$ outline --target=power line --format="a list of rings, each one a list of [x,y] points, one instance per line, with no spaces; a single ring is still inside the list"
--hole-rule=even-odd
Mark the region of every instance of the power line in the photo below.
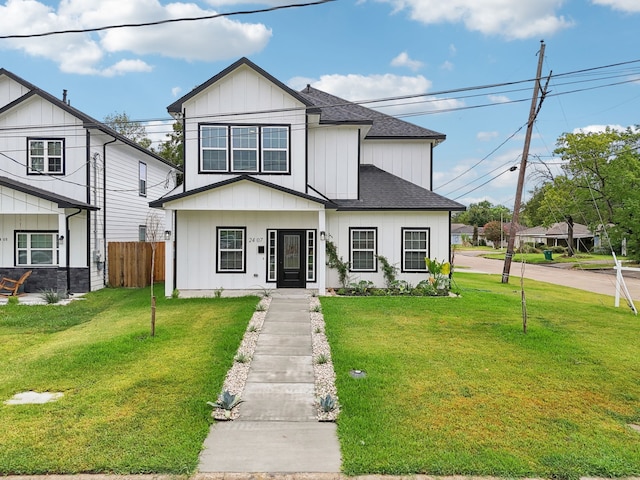
[[[148,22],[137,23],[121,24],[90,28],[61,30],[30,34],[23,34],[1,35],[0,39],[14,39],[37,38],[56,35],[80,33],[87,33],[110,30],[112,29],[145,27],[182,22],[189,22],[214,19],[224,17],[264,13],[279,10],[293,8],[313,6],[335,1],[337,0],[319,0],[317,1],[299,4],[289,4],[260,9],[228,12],[196,17],[185,17]]]

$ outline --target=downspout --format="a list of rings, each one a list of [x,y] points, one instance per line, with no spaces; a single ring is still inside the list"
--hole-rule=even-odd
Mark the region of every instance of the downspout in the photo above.
[[[70,263],[70,234],[69,219],[72,217],[81,213],[83,209],[77,209],[79,210],[71,215],[65,216],[65,220],[66,250],[66,260],[67,294],[71,293]]]
[[[183,137],[182,144],[183,156],[183,160],[182,171],[183,169],[182,178],[183,192],[186,192],[186,113],[183,107],[182,114],[182,133]],[[179,174],[176,172],[176,176]],[[198,134],[199,136],[199,131]]]
[[[106,204],[107,179],[106,160],[106,149],[107,145],[111,144],[116,142],[118,140],[115,138],[111,141],[107,142],[103,144],[103,206],[102,210],[103,216],[103,242],[105,250],[105,264],[102,269],[103,277],[103,286],[107,285],[106,253],[107,243],[107,232],[106,225],[107,219],[106,215],[107,211]],[[97,242],[97,235],[96,240]]]

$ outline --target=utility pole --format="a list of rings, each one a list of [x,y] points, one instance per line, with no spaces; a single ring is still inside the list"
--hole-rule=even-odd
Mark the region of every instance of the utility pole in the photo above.
[[[530,110],[523,151],[519,170],[519,174],[509,235],[502,277],[502,283],[508,283],[515,242],[516,229],[519,219],[519,212],[521,207],[522,193],[525,181],[526,169],[533,127],[539,109],[538,104],[538,97],[539,93],[545,48],[545,44],[542,39],[540,49],[536,76],[533,95]],[[546,91],[543,91],[543,98]]]

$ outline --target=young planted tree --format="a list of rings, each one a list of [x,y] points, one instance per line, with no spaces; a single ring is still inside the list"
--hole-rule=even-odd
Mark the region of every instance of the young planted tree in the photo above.
[[[156,298],[154,293],[155,271],[155,258],[158,242],[161,241],[161,225],[158,214],[155,212],[149,212],[146,219],[146,240],[150,245],[152,250],[150,280],[151,284],[150,288],[151,294],[151,331],[150,336],[155,337],[156,309]]]

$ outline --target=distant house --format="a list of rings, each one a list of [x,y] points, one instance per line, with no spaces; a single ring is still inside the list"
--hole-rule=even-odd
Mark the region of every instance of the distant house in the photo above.
[[[66,99],[59,99],[4,69],[0,69],[0,230],[0,275],[18,279],[25,271],[33,271],[25,284],[25,291],[37,292],[44,289],[75,292],[84,292],[105,287],[107,277],[106,266],[107,242],[144,240],[147,214],[152,211],[147,203],[174,188],[176,168],[160,157],[141,147],[103,124],[72,107]]]
[[[518,247],[523,244],[543,244],[549,247],[558,246],[568,246],[568,226],[567,222],[558,222],[549,227],[539,226],[526,229],[517,232],[515,244]],[[594,235],[587,226],[578,223],[574,223],[573,230],[573,235],[574,243],[573,248],[577,251],[588,251],[592,249],[594,245]]]
[[[465,242],[465,240],[471,242],[473,238],[475,227],[471,225],[462,224],[458,223],[451,223],[451,245],[463,245]],[[478,227],[478,241],[482,240],[486,241],[484,235],[484,227]]]
[[[369,280],[380,286],[385,283],[378,256],[383,256],[399,268],[399,278],[415,283],[427,277],[425,257],[447,261],[450,256],[450,213],[466,207],[432,192],[432,159],[434,149],[446,136],[350,102],[308,86],[301,91],[293,90],[244,57],[169,106],[167,110],[184,124],[185,140],[184,184],[180,189],[150,204],[166,211],[166,224],[172,238],[166,242],[166,295],[174,289],[187,290],[286,288],[313,288],[324,294],[326,288],[340,286],[337,273],[326,266],[326,243],[330,241],[337,247],[338,255],[349,262],[349,274],[352,280]]]

